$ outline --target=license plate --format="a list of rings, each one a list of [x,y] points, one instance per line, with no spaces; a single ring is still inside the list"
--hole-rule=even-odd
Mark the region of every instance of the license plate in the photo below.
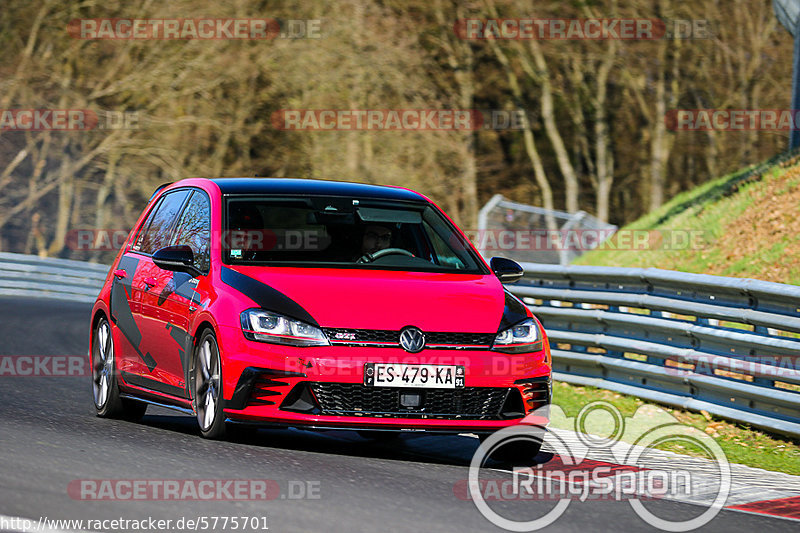
[[[378,387],[446,388],[464,388],[464,366],[456,365],[436,365],[414,364],[382,363],[366,363],[364,371],[364,385]]]

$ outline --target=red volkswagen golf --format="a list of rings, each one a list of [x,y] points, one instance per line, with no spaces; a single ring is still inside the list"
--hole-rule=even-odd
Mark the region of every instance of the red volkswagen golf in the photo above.
[[[203,437],[222,438],[228,423],[367,430],[466,432],[485,434],[516,423],[550,401],[550,349],[543,327],[527,308],[501,284],[519,280],[523,270],[513,261],[494,257],[488,266],[453,222],[426,197],[406,189],[330,181],[257,179],[188,179],[158,189],[113,264],[92,312],[90,353],[95,407],[99,416],[139,419],[149,403],[178,409],[196,416]],[[531,415],[524,422],[545,426],[546,418]]]

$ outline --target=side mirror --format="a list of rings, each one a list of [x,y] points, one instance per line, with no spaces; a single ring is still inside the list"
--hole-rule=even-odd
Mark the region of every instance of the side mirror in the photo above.
[[[152,259],[155,264],[160,268],[171,271],[188,273],[194,277],[200,274],[194,263],[194,256],[190,247],[186,245],[179,245],[165,247],[158,250],[153,254]]]
[[[502,283],[513,283],[522,278],[524,271],[522,267],[515,261],[501,257],[492,257],[490,261],[490,266],[492,270],[501,282]]]

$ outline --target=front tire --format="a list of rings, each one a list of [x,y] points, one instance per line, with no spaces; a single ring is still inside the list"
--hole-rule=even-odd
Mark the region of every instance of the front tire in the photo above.
[[[115,349],[110,325],[106,317],[101,317],[93,331],[92,354],[92,380],[93,398],[97,416],[103,418],[121,418],[132,421],[138,421],[144,416],[148,404],[120,398],[118,385],[116,377],[115,356]]]
[[[221,362],[218,344],[212,330],[206,329],[200,337],[195,349],[191,374],[192,378],[192,403],[197,419],[201,434],[204,438],[213,439],[220,439],[224,437],[226,428],[223,410],[223,401],[221,371]]]

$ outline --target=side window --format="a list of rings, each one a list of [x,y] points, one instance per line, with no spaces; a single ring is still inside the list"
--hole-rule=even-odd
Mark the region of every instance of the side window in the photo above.
[[[183,212],[176,228],[175,236],[173,244],[178,245],[188,245],[192,249],[195,259],[195,264],[200,271],[207,272],[210,260],[210,207],[208,198],[203,192],[194,191]]]
[[[154,214],[150,216],[150,220],[144,225],[140,234],[137,238],[134,250],[147,254],[152,254],[159,249],[168,245],[171,236],[170,230],[189,192],[184,190],[171,193],[167,193],[154,211]]]

